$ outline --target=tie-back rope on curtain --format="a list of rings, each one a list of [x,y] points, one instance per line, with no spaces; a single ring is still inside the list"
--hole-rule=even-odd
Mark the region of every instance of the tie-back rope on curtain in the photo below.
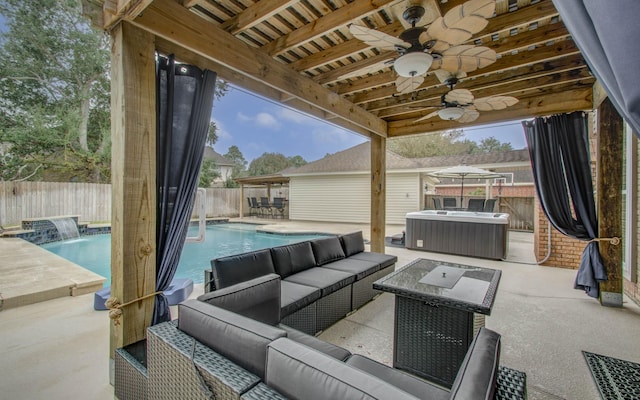
[[[586,116],[581,111],[569,114],[556,115],[545,118],[537,118],[532,121],[526,121],[522,123],[527,141],[536,191],[544,212],[551,225],[566,236],[588,242],[583,251],[574,287],[585,291],[591,297],[599,297],[599,283],[608,279],[599,251],[598,241],[605,240],[613,241],[617,238],[597,238],[597,221],[591,174],[587,122]]]
[[[175,63],[173,56],[165,57],[157,56],[157,191],[157,223],[156,291],[161,292],[167,290],[175,274],[189,226],[190,218],[195,200],[200,171],[211,114],[215,89],[216,73],[208,70],[203,71],[194,66]],[[169,305],[167,299],[162,293],[156,296],[152,325],[171,320]]]

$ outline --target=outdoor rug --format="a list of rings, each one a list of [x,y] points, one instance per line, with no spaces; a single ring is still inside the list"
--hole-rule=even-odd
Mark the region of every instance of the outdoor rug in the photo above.
[[[640,364],[583,351],[584,356],[603,400],[633,400],[640,399]]]

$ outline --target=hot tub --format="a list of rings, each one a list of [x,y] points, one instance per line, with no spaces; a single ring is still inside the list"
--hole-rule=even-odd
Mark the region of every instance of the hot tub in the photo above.
[[[405,246],[410,249],[452,254],[493,259],[505,259],[507,255],[508,241],[509,214],[459,211],[429,210],[406,213],[406,241]]]

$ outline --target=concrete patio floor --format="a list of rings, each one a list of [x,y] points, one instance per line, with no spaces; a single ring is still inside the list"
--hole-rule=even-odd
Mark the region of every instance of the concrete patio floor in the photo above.
[[[640,308],[626,297],[622,308],[606,308],[580,291],[572,289],[575,270],[544,267],[533,265],[532,243],[533,235],[514,231],[510,235],[509,261],[495,261],[408,250],[403,248],[387,247],[387,252],[398,256],[398,268],[419,257],[499,269],[503,272],[492,313],[486,320],[486,326],[502,334],[501,364],[526,372],[530,399],[600,399],[599,395],[581,352],[583,350],[640,363],[640,348],[637,344],[637,336],[640,331]],[[0,311],[0,398],[37,399],[112,399],[114,390],[109,383],[109,320],[106,312],[93,311],[93,294],[60,298]],[[392,358],[393,314],[393,295],[384,294],[322,333],[321,338],[388,364]],[[268,228],[274,231],[309,230],[336,233],[344,233],[360,229],[368,237],[369,227],[364,225],[309,223],[278,221]],[[402,232],[403,226],[387,226],[386,236]],[[192,298],[202,293],[202,285],[196,285]]]

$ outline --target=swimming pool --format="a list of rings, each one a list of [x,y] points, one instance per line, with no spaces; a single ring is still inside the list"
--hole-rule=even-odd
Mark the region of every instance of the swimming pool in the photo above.
[[[324,236],[320,234],[300,235],[285,235],[256,232],[256,225],[236,223],[230,224],[217,224],[207,226],[206,231],[205,241],[201,243],[185,243],[175,278],[190,278],[196,283],[202,283],[204,279],[204,270],[210,268],[210,261],[214,258],[303,241]],[[104,286],[110,286],[110,260],[111,234],[85,236],[78,239],[55,242],[40,245],[45,249],[96,273],[107,278]],[[189,236],[197,236],[197,227],[193,227],[190,231]]]

